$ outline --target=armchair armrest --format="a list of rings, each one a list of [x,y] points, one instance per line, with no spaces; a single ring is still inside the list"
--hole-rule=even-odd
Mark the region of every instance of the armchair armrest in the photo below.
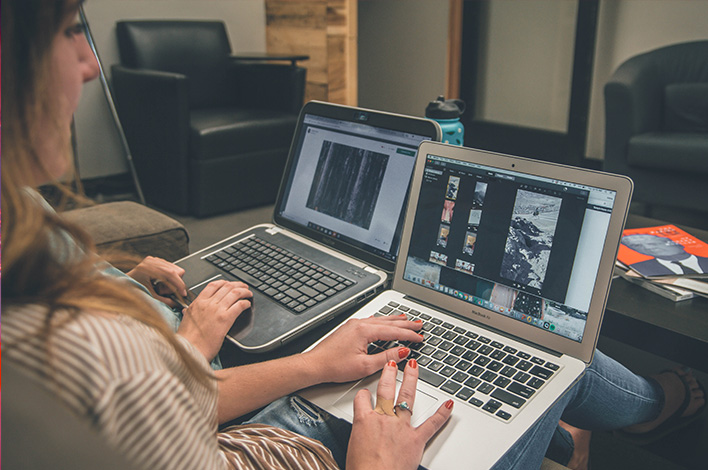
[[[605,107],[605,153],[606,165],[610,171],[620,171],[613,161],[626,160],[627,143],[633,135],[650,132],[659,129],[662,121],[661,115],[663,91],[660,77],[649,58],[642,56],[637,56],[624,63],[618,68],[604,87]]]
[[[131,69],[115,64],[112,68],[112,83],[116,98],[116,105],[134,160],[139,178],[147,200],[151,204],[179,213],[188,212],[189,196],[187,192],[188,184],[189,88],[188,80],[184,75],[157,71]],[[175,186],[185,189],[178,191],[168,190]]]
[[[252,63],[240,61],[236,61],[231,64],[229,70],[236,85],[236,101],[239,106],[275,109],[298,114],[304,102],[306,69],[291,65],[256,62]]]
[[[661,122],[661,115],[663,91],[663,84],[658,72],[650,58],[643,56],[637,56],[622,64],[614,73],[604,88],[606,108],[609,119],[613,121],[613,125],[628,126],[627,130],[630,135],[658,130]]]
[[[259,53],[250,52],[231,55],[231,59],[238,61],[290,61],[292,66],[296,66],[298,61],[310,60],[308,55],[291,54]]]

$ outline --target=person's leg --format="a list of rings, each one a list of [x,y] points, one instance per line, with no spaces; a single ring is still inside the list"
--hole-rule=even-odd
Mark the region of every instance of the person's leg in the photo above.
[[[298,396],[293,395],[276,400],[244,424],[256,423],[269,425],[294,432],[319,441],[330,449],[339,467],[344,468],[346,460],[346,453],[351,432],[351,424],[344,420],[334,417],[312,404]]]
[[[512,469],[539,468],[553,438],[551,449],[553,453],[550,457],[564,456],[569,459],[573,451],[573,443],[568,432],[559,428],[558,423],[561,418],[566,422],[579,428],[592,430],[609,429],[616,429],[653,419],[661,412],[664,402],[664,394],[658,383],[638,376],[597,350],[594,360],[578,383],[555,404],[504,456],[494,467],[498,469]],[[568,461],[561,461],[563,465]]]

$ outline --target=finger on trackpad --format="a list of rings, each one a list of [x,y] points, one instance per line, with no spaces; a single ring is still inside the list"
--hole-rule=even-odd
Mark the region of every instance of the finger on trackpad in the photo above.
[[[334,407],[341,412],[343,416],[348,418],[350,422],[353,420],[353,403],[356,393],[363,388],[367,388],[371,393],[372,399],[375,400],[379,374],[374,375],[362,380],[336,400]],[[417,389],[415,401],[413,405],[412,425],[417,427],[436,411],[438,399]],[[397,378],[397,381],[396,394],[401,386],[401,378]],[[376,405],[373,402],[372,406]]]

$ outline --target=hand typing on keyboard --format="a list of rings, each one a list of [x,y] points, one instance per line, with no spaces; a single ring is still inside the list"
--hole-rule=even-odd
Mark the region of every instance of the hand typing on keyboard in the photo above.
[[[560,368],[556,364],[486,336],[483,330],[479,333],[455,325],[407,306],[391,302],[378,310],[377,316],[398,318],[402,315],[419,323],[425,336],[424,342],[409,343],[382,339],[371,343],[368,348],[369,354],[378,354],[384,350],[406,347],[410,348],[409,359],[416,359],[420,367],[418,374],[421,381],[504,421],[509,421]]]
[[[395,317],[372,317],[364,319],[350,319],[310,351],[304,354],[308,356],[313,364],[317,364],[318,371],[326,382],[345,382],[359,379],[370,375],[382,369],[385,364],[392,360],[399,363],[410,355],[410,349],[406,347],[395,347],[380,351],[375,354],[368,354],[368,347],[371,342],[379,340],[388,342],[398,340],[413,344],[421,342],[423,338],[418,332],[422,326],[421,322],[409,321],[404,315]]]

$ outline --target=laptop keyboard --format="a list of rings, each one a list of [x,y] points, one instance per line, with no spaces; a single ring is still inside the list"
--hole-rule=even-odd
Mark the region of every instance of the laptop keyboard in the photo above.
[[[299,314],[356,283],[300,257],[287,250],[267,242],[257,237],[250,237],[227,247],[204,258],[219,268],[241,279],[251,287],[279,302],[295,313]]]
[[[369,345],[368,353],[373,354],[395,346],[405,346],[411,349],[410,359],[416,359],[419,366],[419,379],[471,405],[495,416],[504,421],[509,421],[559,369],[558,365],[479,334],[451,324],[394,301],[379,309],[377,316],[387,315],[392,316],[404,314],[411,320],[420,320],[424,323],[421,332],[426,338],[420,343],[378,341]],[[398,366],[402,371],[407,361],[402,361]]]

